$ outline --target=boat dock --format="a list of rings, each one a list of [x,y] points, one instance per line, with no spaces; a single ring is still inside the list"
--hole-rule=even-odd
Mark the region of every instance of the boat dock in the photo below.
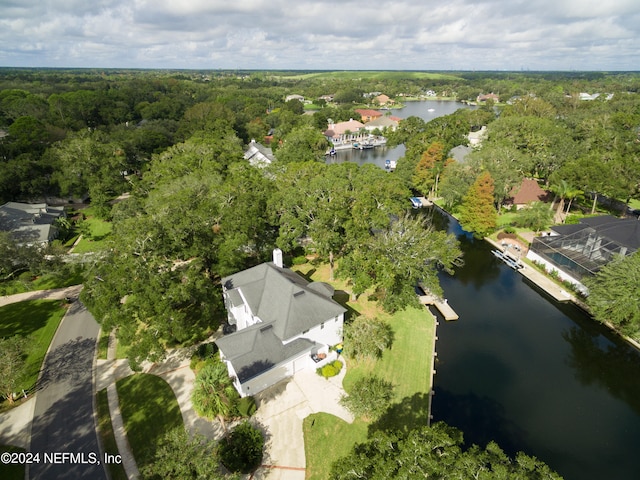
[[[427,306],[434,305],[442,315],[446,321],[458,320],[459,318],[458,314],[451,307],[446,299],[440,299],[433,295],[427,294],[419,296],[419,300],[421,304]]]
[[[576,302],[575,296],[556,283],[555,281],[533,267],[525,264],[518,257],[519,268],[513,268],[516,271],[558,302],[567,302],[571,301]],[[485,240],[494,246],[500,251],[507,250],[503,246],[490,238],[486,237]]]

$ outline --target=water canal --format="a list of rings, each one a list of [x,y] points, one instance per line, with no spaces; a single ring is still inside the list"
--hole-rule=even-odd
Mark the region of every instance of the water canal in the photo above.
[[[465,264],[452,276],[442,274],[441,282],[449,302],[460,316],[457,322],[440,321],[438,329],[436,376],[432,412],[435,421],[442,420],[463,430],[468,443],[485,444],[494,439],[511,455],[520,450],[542,459],[567,480],[638,479],[637,455],[640,451],[640,354],[574,306],[556,303],[490,253],[491,247],[483,241],[475,240],[463,231],[454,219],[445,214],[435,214],[434,221],[460,239],[464,253]],[[461,104],[446,102],[451,111],[428,112],[435,102],[417,102],[411,114],[428,120],[433,113],[450,114]],[[375,150],[359,151],[358,163],[375,163],[383,167],[385,158],[400,158],[404,150],[394,150],[397,157],[378,155]],[[408,109],[397,115],[407,118]]]
[[[491,247],[466,235],[455,220],[449,217],[448,229],[461,240],[466,263],[454,276],[442,275],[441,282],[449,302],[461,317],[457,322],[440,321],[438,329],[436,376],[432,412],[435,421],[442,420],[463,430],[466,442],[484,445],[494,439],[511,455],[520,450],[543,460],[568,480],[611,479],[638,479],[637,456],[640,449],[640,354],[574,306],[556,303],[490,253]]]

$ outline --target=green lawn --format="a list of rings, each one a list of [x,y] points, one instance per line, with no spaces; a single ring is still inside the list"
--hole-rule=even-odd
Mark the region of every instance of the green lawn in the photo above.
[[[93,213],[92,208],[81,211],[86,218],[79,223],[85,226],[77,226],[77,229],[81,231],[84,230],[83,236],[79,243],[74,248],[73,253],[83,253],[99,251],[106,248],[108,238],[112,231],[112,223],[96,217]]]
[[[175,396],[169,384],[161,378],[150,374],[136,374],[120,380],[116,383],[124,425],[131,448],[139,468],[142,468],[153,461],[157,444],[164,434],[175,428],[183,426],[183,422],[179,406]]]
[[[110,415],[108,403],[107,390],[103,389],[97,393],[96,403],[99,432],[104,452],[111,455],[118,455],[119,451],[116,444],[112,425]],[[108,469],[112,480],[127,480],[127,476],[122,464],[113,463],[109,463]]]
[[[344,303],[346,307],[352,311],[352,315],[363,314],[386,319],[393,328],[395,336],[393,346],[379,360],[358,362],[347,358],[348,369],[343,384],[347,393],[357,379],[376,373],[395,385],[395,402],[381,418],[371,424],[358,419],[351,425],[329,414],[317,414],[309,416],[304,423],[305,447],[308,479],[327,479],[332,463],[350,450],[355,443],[365,441],[370,431],[389,428],[408,429],[427,422],[433,340],[435,333],[435,320],[426,308],[412,308],[390,315],[382,311],[376,302],[369,301],[366,293],[353,302]],[[295,268],[313,280],[328,281],[328,266],[305,264]],[[331,282],[336,289],[336,299],[343,304],[349,297],[343,293],[350,288],[344,281]]]
[[[334,461],[345,454],[357,443],[366,441],[367,437],[368,424],[359,419],[350,424],[330,414],[324,413],[318,413],[307,416],[303,422],[303,429],[305,441],[306,469],[306,480],[324,480],[329,478],[328,474]]]
[[[35,385],[44,357],[59,324],[66,311],[65,306],[59,301],[34,300],[11,304],[0,308],[0,338],[10,337],[16,335],[25,337],[27,341],[26,373],[20,389],[30,390]]]
[[[0,461],[0,477],[4,480],[21,480],[25,478],[25,468],[23,464],[6,464]],[[12,453],[17,452],[25,452],[25,450],[21,448],[13,446],[0,445],[0,453],[8,452]]]
[[[34,278],[28,272],[22,275],[17,279],[0,283],[0,295],[10,295],[29,291],[44,290],[60,288],[81,284],[84,280],[81,266],[76,266],[66,265],[57,272],[48,273]]]

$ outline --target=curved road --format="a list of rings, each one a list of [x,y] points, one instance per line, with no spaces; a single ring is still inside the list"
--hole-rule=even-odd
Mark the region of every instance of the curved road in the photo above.
[[[28,478],[41,480],[89,478],[93,480],[107,480],[99,449],[93,407],[93,362],[99,326],[93,317],[80,302],[75,301],[59,327],[43,364],[43,371],[37,395],[31,433],[31,453],[40,453],[40,462],[28,466]],[[45,452],[48,456],[45,463]]]

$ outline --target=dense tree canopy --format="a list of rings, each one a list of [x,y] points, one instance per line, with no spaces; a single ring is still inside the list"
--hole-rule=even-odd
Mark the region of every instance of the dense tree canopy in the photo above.
[[[637,300],[640,296],[640,252],[627,256],[619,257],[604,267],[592,278],[585,279],[585,284],[589,290],[587,302],[595,318],[601,322],[609,322],[626,334],[636,334],[640,328],[640,304]]]
[[[486,480],[505,480],[524,479],[529,480],[562,479],[540,460],[519,452],[514,460],[508,456],[492,441],[484,449],[474,445],[466,450],[462,450],[463,439],[461,432],[442,423],[437,423],[430,427],[424,427],[413,430],[408,433],[386,433],[376,432],[367,442],[356,445],[350,454],[334,463],[330,478],[334,480],[353,480],[365,478],[372,480],[430,478],[437,479],[460,478],[474,478]]]

